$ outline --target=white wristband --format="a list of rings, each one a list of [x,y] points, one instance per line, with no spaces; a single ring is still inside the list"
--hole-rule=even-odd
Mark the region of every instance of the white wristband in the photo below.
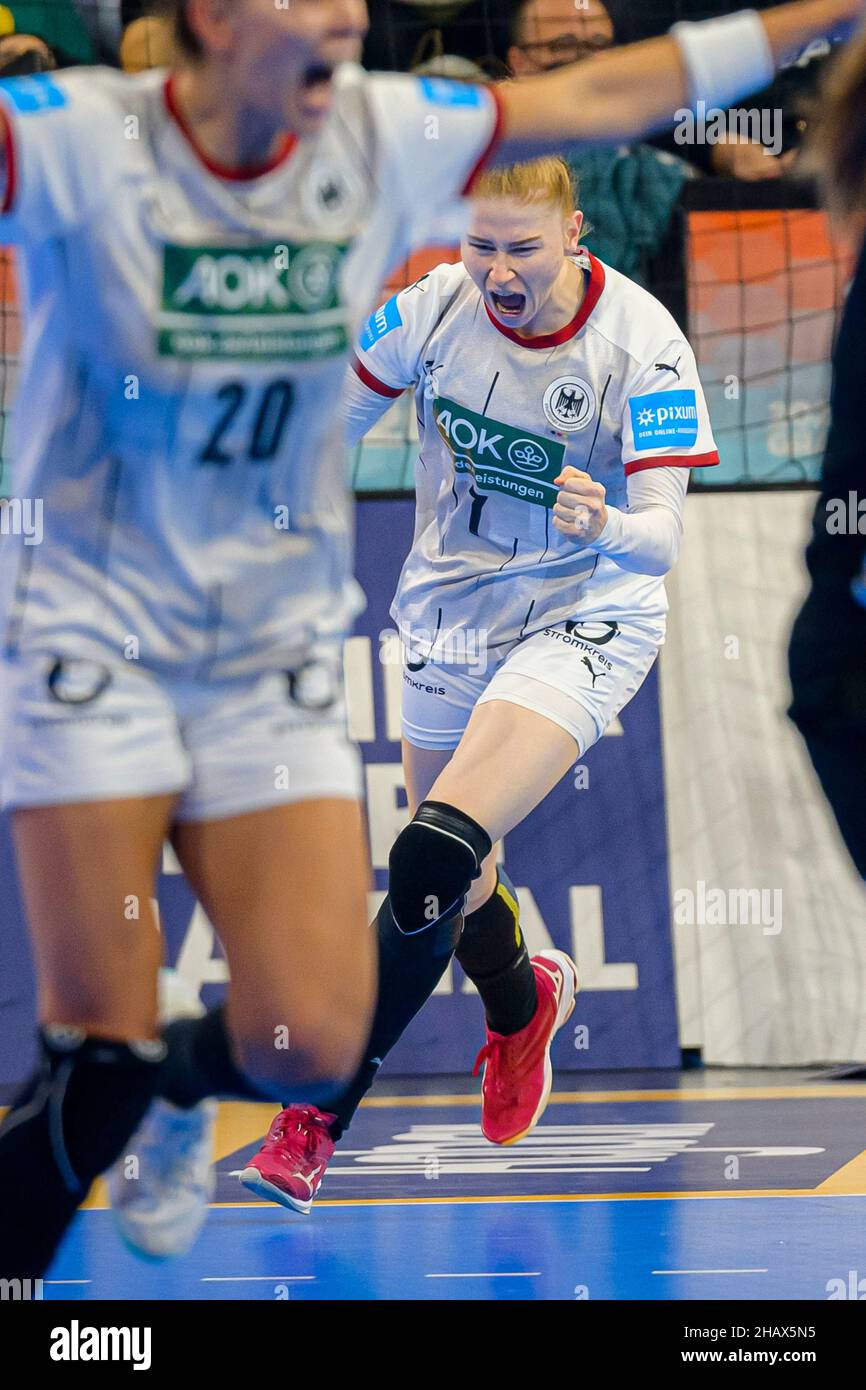
[[[709,105],[725,108],[741,97],[765,88],[774,76],[775,66],[767,34],[759,15],[755,11],[747,10],[729,16],[699,23],[681,22],[673,26],[671,33],[680,48],[688,75],[691,104],[701,100]]]

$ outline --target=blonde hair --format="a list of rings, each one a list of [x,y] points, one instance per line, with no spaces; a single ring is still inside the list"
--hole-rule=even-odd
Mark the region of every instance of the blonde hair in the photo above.
[[[472,187],[473,198],[513,198],[521,202],[545,201],[558,205],[564,217],[570,217],[578,206],[578,182],[569,165],[560,157],[548,156],[537,160],[489,170],[483,173]]]
[[[818,178],[826,202],[833,216],[844,219],[866,213],[866,27],[862,27],[833,63],[823,87],[817,122],[807,153],[806,168]]]

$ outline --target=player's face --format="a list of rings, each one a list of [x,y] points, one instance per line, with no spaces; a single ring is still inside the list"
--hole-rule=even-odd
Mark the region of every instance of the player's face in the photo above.
[[[541,201],[526,203],[510,198],[475,199],[471,227],[461,247],[463,263],[495,318],[512,329],[532,332],[533,326],[548,304],[568,269],[567,257],[578,249],[582,214],[577,212],[565,220],[559,205]]]
[[[241,98],[251,112],[279,112],[286,126],[301,136],[314,135],[328,114],[332,99],[332,80],[335,67],[342,62],[359,60],[368,18],[365,0],[290,0],[289,5],[277,5],[274,0],[192,0],[199,21],[196,27],[207,53],[229,61],[238,76]]]

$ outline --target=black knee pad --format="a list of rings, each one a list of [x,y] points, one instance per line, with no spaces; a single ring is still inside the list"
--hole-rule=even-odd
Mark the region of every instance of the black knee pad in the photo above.
[[[395,923],[404,936],[421,932],[460,913],[471,883],[480,874],[483,861],[492,850],[492,841],[484,829],[458,809],[445,803],[425,801],[394,843],[389,860],[389,895]]]
[[[44,1275],[66,1230],[93,1180],[116,1160],[142,1120],[152,1100],[164,1050],[162,1043],[129,1044],[89,1037],[74,1029],[47,1028],[43,1031],[41,1066],[20,1093],[0,1126],[0,1278],[35,1278]]]
[[[12,1147],[30,1140],[37,1131],[45,1135],[46,1146],[65,1190],[81,1198],[85,1197],[93,1181],[113,1163],[142,1120],[155,1093],[159,1070],[165,1051],[163,1042],[125,1043],[87,1036],[74,1028],[48,1027],[41,1034],[41,1065],[14,1102],[0,1129],[0,1137]]]

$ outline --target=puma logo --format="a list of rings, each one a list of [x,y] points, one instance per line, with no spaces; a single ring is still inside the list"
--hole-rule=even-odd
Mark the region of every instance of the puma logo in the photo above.
[[[592,678],[592,687],[594,690],[595,683],[601,672],[596,672],[587,656],[582,656],[582,664],[587,667]]]
[[[309,1176],[297,1170],[291,1175],[306,1184],[309,1190],[309,1194],[312,1198],[314,1194],[314,1187],[312,1179],[315,1179],[318,1174],[322,1171],[323,1165],[319,1165],[311,1171]]]
[[[675,364],[672,365],[661,362],[656,363],[655,366],[656,370],[661,371],[671,371],[676,377],[678,381],[682,378],[678,370],[678,365],[682,358],[682,354],[677,359]]]

